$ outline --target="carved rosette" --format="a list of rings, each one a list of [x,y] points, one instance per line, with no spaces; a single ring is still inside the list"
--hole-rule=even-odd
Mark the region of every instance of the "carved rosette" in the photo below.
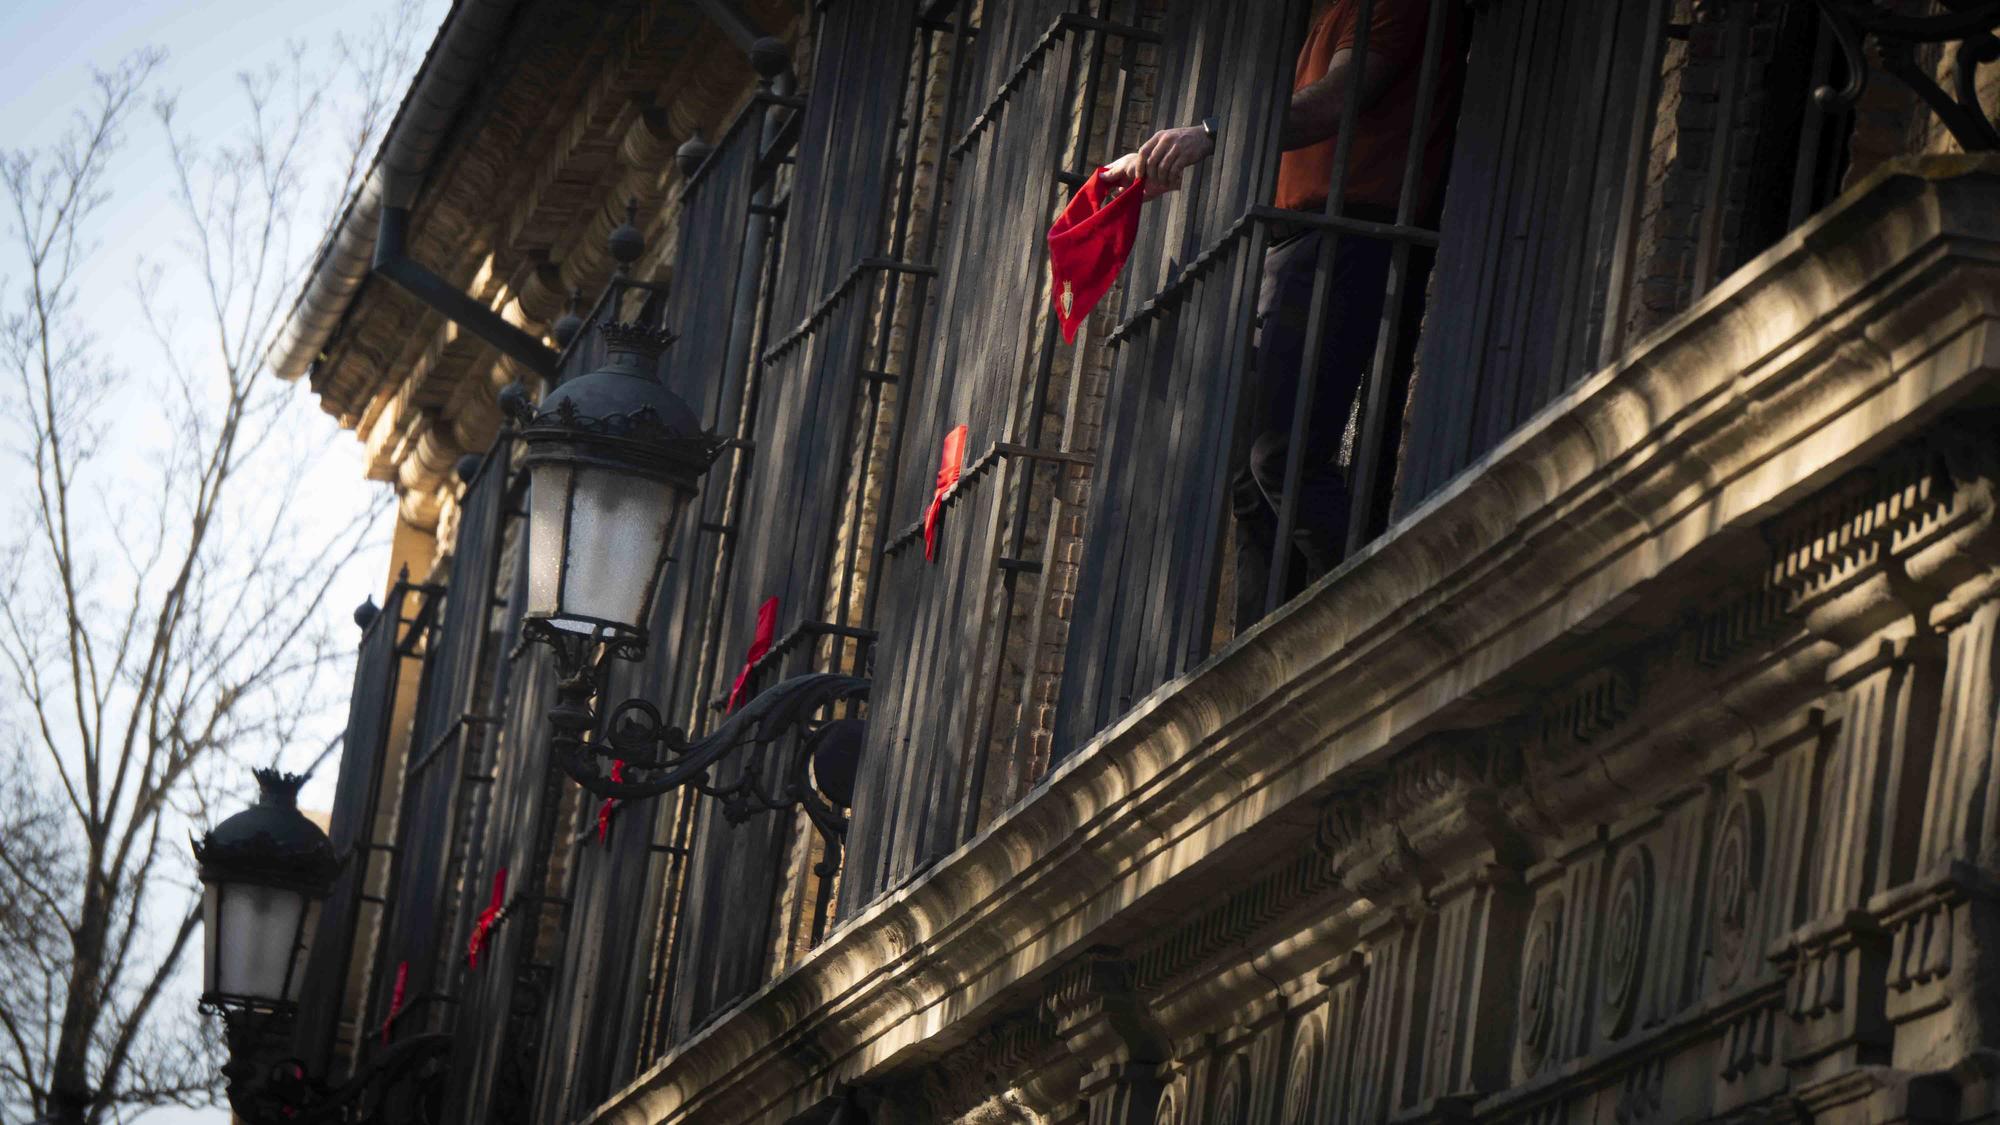
[[[1531,920],[1524,949],[1517,1009],[1518,1058],[1523,1075],[1531,1076],[1540,1071],[1549,1057],[1558,1010],[1562,1005],[1559,969],[1565,909],[1563,898],[1558,893],[1540,904]]]
[[[1742,976],[1755,944],[1751,931],[1761,885],[1763,866],[1763,814],[1757,795],[1746,791],[1735,799],[1726,811],[1718,834],[1713,865],[1713,893],[1710,912],[1711,948],[1718,987],[1733,986]]]
[[[1607,1038],[1617,1038],[1630,1029],[1643,987],[1649,934],[1653,923],[1653,879],[1650,856],[1644,847],[1634,847],[1624,854],[1615,867],[1605,920],[1604,943],[1600,968],[1599,1031]]]

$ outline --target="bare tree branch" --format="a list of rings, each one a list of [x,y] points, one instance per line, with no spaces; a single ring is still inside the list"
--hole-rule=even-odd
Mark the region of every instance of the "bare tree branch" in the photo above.
[[[173,98],[153,91],[163,58],[145,51],[96,76],[92,97],[65,135],[43,148],[0,152],[0,189],[12,239],[0,248],[0,363],[14,391],[0,400],[0,453],[20,462],[13,537],[0,537],[0,978],[0,1121],[17,1109],[41,1114],[53,1097],[84,1098],[93,1123],[162,1103],[204,1104],[215,1096],[214,1035],[174,1002],[200,912],[187,907],[195,882],[180,836],[237,783],[237,763],[281,758],[302,733],[308,747],[338,745],[321,685],[353,651],[333,638],[329,601],[367,548],[388,496],[347,517],[328,513],[308,493],[308,468],[334,434],[314,439],[310,402],[263,367],[311,258],[299,249],[317,238],[365,172],[411,64],[417,3],[405,0],[370,33],[316,54],[294,45],[279,63],[240,76],[241,127],[216,139],[183,128]],[[96,333],[105,296],[87,281],[108,272],[95,236],[114,183],[159,184],[168,197],[129,294],[148,358],[133,371],[120,367],[120,349]],[[148,175],[112,174],[125,135],[149,105],[164,145],[164,165]]]

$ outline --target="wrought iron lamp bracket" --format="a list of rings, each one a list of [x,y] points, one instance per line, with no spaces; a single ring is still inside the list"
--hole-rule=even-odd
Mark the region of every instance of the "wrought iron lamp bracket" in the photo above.
[[[1882,67],[1921,97],[1967,152],[2000,151],[2000,129],[1984,110],[1978,96],[1978,68],[2000,60],[2000,0],[1940,0],[1943,11],[1925,15],[1908,15],[1885,8],[1878,0],[1815,0],[1844,56],[1849,77],[1840,89],[1822,85],[1814,94],[1823,108],[1851,107],[1864,92],[1869,69],[1863,48],[1865,39],[1874,38]],[[1954,91],[1948,93],[1919,62],[1917,47],[1956,41]]]
[[[273,1010],[223,1009],[229,1059],[222,1069],[231,1108],[237,1117],[257,1125],[312,1125],[340,1120],[352,1110],[363,1120],[378,1118],[382,1097],[400,1082],[448,1054],[454,1038],[447,1034],[423,1034],[404,1039],[380,1054],[345,1083],[335,1087],[313,1076],[302,1061],[288,1053],[294,1012],[288,1009]]]
[[[554,762],[580,786],[601,797],[643,801],[685,786],[720,800],[724,817],[735,825],[763,812],[801,808],[827,843],[826,855],[817,868],[826,876],[836,867],[848,820],[817,788],[810,773],[815,754],[833,738],[854,735],[861,721],[853,717],[822,717],[828,706],[867,698],[870,680],[834,673],[813,673],[788,679],[757,695],[707,736],[691,740],[648,700],[631,697],[611,708],[600,732],[597,702],[607,694],[610,660],[632,658],[630,644],[618,637],[557,629],[537,620],[529,622],[528,638],[549,644],[554,654],[557,699],[549,714]],[[794,734],[799,736],[779,768],[766,776],[767,763],[754,758],[745,762],[733,782],[711,781],[711,772],[740,747],[773,745]]]

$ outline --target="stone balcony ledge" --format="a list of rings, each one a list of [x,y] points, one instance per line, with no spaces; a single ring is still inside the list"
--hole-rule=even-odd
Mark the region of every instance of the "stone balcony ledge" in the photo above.
[[[1879,170],[1608,368],[1582,381],[1364,552],[1203,665],[1146,698],[969,843],[840,927],[798,965],[706,1026],[600,1108],[593,1119],[616,1123],[785,1121],[842,1082],[860,1082],[951,1049],[999,1014],[1034,1003],[1047,978],[1092,945],[1138,943],[1211,902],[1219,872],[1310,848],[1331,800],[1442,733],[1480,728],[1519,714],[1535,680],[1557,674],[1643,602],[1648,614],[1674,612],[1763,560],[1762,523],[1971,401],[1992,402],[2000,349],[2000,159],[1925,158]],[[1466,867],[1476,845],[1462,832],[1426,854],[1431,875],[1373,846],[1364,809],[1331,848],[1348,903],[1290,940],[1325,950],[1366,931],[1371,915],[1424,892],[1438,871]],[[1838,646],[1806,640],[1791,677],[1821,682]],[[1757,702],[1746,693],[1716,711],[1755,716]],[[1408,799],[1451,800],[1449,784]],[[1770,690],[1760,679],[1733,691]]]

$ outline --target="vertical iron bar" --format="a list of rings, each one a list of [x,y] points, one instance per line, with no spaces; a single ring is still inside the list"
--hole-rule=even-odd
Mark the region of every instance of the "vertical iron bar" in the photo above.
[[[996,725],[1001,682],[1000,665],[1011,629],[1020,573],[1012,568],[1002,571],[997,631],[991,658],[983,663],[984,696],[974,722],[973,765],[967,781],[958,837],[962,841],[975,833],[992,737]],[[1074,103],[1080,66],[1083,103],[1074,157],[1088,163],[1099,73],[1104,62],[1106,32],[1092,30],[1088,52],[1067,49],[1077,59],[1065,68],[1066,79],[1058,105]],[[1005,458],[993,469],[1001,478],[994,482],[997,495],[1005,495],[1008,479],[1018,479],[1019,499],[1013,506],[1003,552],[1005,558],[1020,558],[1036,481],[1047,463],[1030,459],[1017,467],[1013,458]],[[1014,439],[1029,448],[1040,449],[1057,332],[1056,319],[1044,316],[1024,432]],[[1031,653],[1022,684],[1020,706],[1025,709],[1035,674],[1035,656]],[[1071,381],[1082,379],[1082,349],[1073,351]],[[1057,166],[1047,171],[1060,172],[1073,161],[1069,153],[1054,151]],[[1044,262],[1047,246],[1040,244],[1031,252],[1036,262]],[[1058,115],[1050,128],[1060,130],[1064,119]],[[1061,149],[1060,136],[1050,148]],[[1053,174],[1048,182],[1061,183]]]
[[[899,409],[892,423],[890,445],[885,457],[891,468],[885,478],[872,554],[879,572],[891,527],[897,489],[897,475],[906,434],[909,410]],[[968,36],[971,0],[959,0],[953,19],[953,35],[946,99],[940,126],[941,145],[948,145],[955,125],[963,79],[963,63]],[[940,228],[940,214],[946,178],[941,167],[933,175],[920,264],[934,264]],[[925,333],[913,330],[905,366],[912,384],[921,365]],[[881,583],[871,582],[863,599],[862,628],[873,628]],[[930,279],[921,273],[914,276],[913,302],[919,310],[923,309]]]
[[[1666,0],[1647,0],[1645,37],[1639,63],[1647,85],[1635,101],[1632,124],[1624,166],[1623,193],[1611,264],[1605,286],[1606,301],[1595,364],[1601,367],[1613,361],[1624,350],[1628,302],[1634,286],[1630,276],[1637,255],[1638,231],[1646,186],[1646,175],[1659,100],[1668,13]]]
[[[896,188],[895,213],[887,249],[890,259],[905,260],[915,184],[915,172],[922,130],[925,93],[929,81],[933,31],[918,26],[914,33],[919,40],[916,79],[911,90],[900,181]],[[857,475],[852,521],[842,565],[843,583],[836,623],[858,624],[850,619],[861,525],[883,390],[882,382],[870,380],[867,422],[860,436],[863,447],[861,468]],[[876,368],[887,372],[901,285],[913,283],[914,276],[887,271],[884,278],[885,289],[871,359]],[[910,377],[899,382],[894,396],[894,410],[900,415],[907,412]],[[890,512],[877,506],[878,531],[890,524]],[[884,476],[892,479],[899,467],[893,459],[885,459]],[[869,582],[871,589],[879,578],[879,562],[871,571]],[[913,324],[910,335],[914,335],[921,327]]]
[[[1028,644],[1029,668],[1011,751],[1013,760],[1024,763],[1023,778],[1030,784],[1034,779],[1030,754],[1033,726],[1027,719],[1032,713],[1032,703],[1039,676],[1039,659],[1057,571],[1057,546],[1061,539],[1061,522],[1069,504],[1062,498],[1072,470],[1065,464],[1059,464],[1052,470],[1055,477],[1035,594],[1037,610],[1033,617]],[[1076,427],[1084,399],[1085,371],[1080,352],[1074,362],[1065,401],[1065,415],[1057,447],[1064,452],[1076,452]],[[1127,94],[1133,45],[1129,42],[1121,49],[1121,62],[1113,96],[1113,118],[1107,133],[1108,150],[1114,152],[1121,146],[1126,118]],[[1135,13],[1129,26],[1137,26]]]
[[[1830,84],[1834,46],[1831,32],[1815,7],[1813,14],[1816,41],[1804,97],[1804,108],[1788,213],[1787,230],[1796,228],[1811,214],[1817,201],[1819,188],[1819,156],[1830,115],[1811,94],[1818,87]]]
[[[1301,358],[1264,613],[1270,614],[1283,604],[1298,510],[1298,494],[1303,474],[1305,447],[1320,371],[1327,316],[1327,303],[1340,236],[1331,229],[1322,231],[1307,327]],[[1334,157],[1333,176],[1324,210],[1328,218],[1342,215],[1353,130],[1357,117],[1370,37],[1374,0],[1360,0],[1349,80],[1343,104]]]
[[[1390,400],[1398,376],[1399,338],[1411,247],[1408,238],[1398,235],[1393,249],[1382,316],[1371,366],[1361,384],[1362,404],[1359,427],[1347,483],[1350,495],[1348,527],[1345,531],[1345,555],[1353,555],[1368,541],[1374,514],[1376,480]],[[1423,171],[1429,131],[1429,118],[1435,98],[1445,19],[1444,0],[1430,0],[1416,101],[1413,109],[1395,218],[1398,228],[1412,226],[1418,179]]]
[[[1748,65],[1749,6],[1735,3],[1727,8],[1723,18],[1727,21],[1721,79],[1717,102],[1715,136],[1699,214],[1699,234],[1690,302],[1696,302],[1713,286],[1720,274],[1726,233],[1724,197],[1734,156],[1734,143],[1742,82]]]

